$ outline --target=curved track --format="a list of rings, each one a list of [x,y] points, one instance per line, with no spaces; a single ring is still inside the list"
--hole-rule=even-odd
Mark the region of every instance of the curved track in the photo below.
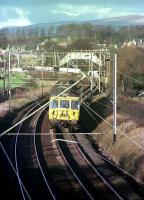
[[[138,186],[138,184],[128,176],[124,174],[119,170],[118,170],[116,165],[113,165],[113,167],[108,165],[108,163],[105,158],[104,160],[93,148],[93,152],[89,152],[90,148],[90,145],[89,147],[82,144],[86,141],[78,139],[77,138],[76,134],[70,134],[66,133],[68,134],[62,134],[60,138],[65,140],[74,141],[74,143],[67,143],[62,145],[63,151],[65,155],[70,160],[70,158],[73,160],[73,159],[81,166],[81,162],[82,157],[88,164],[91,168],[100,178],[109,189],[110,189],[117,199],[131,199],[135,200],[136,199],[140,199],[142,200],[144,196],[143,193],[144,190]],[[106,192],[106,189],[102,188],[105,192],[102,197],[100,196],[100,199],[112,199],[110,198],[114,199],[114,197],[108,192]],[[94,182],[96,185],[96,189],[98,188],[97,182],[95,179]],[[86,173],[89,173],[88,176],[90,179],[90,174],[86,168]],[[79,137],[84,137],[82,133],[80,134],[82,135],[78,134]],[[81,153],[81,158],[77,155]],[[98,197],[99,193],[98,192],[95,198]],[[96,190],[95,190],[94,195],[96,194]],[[81,174],[82,172],[82,166],[81,168]],[[75,164],[75,168],[77,168],[76,166]],[[72,163],[73,161],[69,161],[71,162]],[[99,194],[101,195],[102,193]]]
[[[25,195],[26,194],[28,198],[28,199],[32,199],[31,198],[25,187],[21,181],[21,179],[19,175],[18,161],[17,154],[18,139],[20,135],[20,133],[22,126],[22,122],[18,128],[16,135],[15,142],[15,164],[17,175],[18,181],[20,188],[23,199],[25,199]],[[34,103],[25,108],[22,112],[21,112],[19,117],[21,117],[25,118],[27,116],[37,107],[37,102],[34,102]],[[39,104],[43,101],[39,101],[41,102],[38,102]],[[23,193],[25,192],[25,194]]]
[[[123,195],[122,190],[119,190],[120,185],[115,185],[116,181],[112,182],[111,174],[105,167],[105,163],[97,160],[96,153],[90,154],[89,149],[94,152],[96,151],[91,149],[95,146],[91,144],[91,148],[87,149],[82,139],[75,134],[69,134],[69,130],[60,126],[54,130],[50,129],[47,111],[43,109],[22,123],[15,131],[16,135],[13,140],[14,148],[14,160],[19,189],[22,199],[37,199],[49,199],[56,200],[63,199],[76,200],[101,199],[105,200],[124,199],[140,200],[144,199],[131,189],[136,198],[131,198],[126,191]],[[45,99],[35,102],[24,109],[17,116],[16,121],[25,117],[42,105],[49,99]]]
[[[61,142],[57,142],[57,147],[58,145],[59,151],[60,151],[63,158],[65,162],[75,178],[78,182],[82,188],[85,192],[87,196],[87,198],[92,199],[90,200],[94,200],[94,198],[92,194],[90,193],[92,192],[89,192],[85,185],[85,182],[84,184],[80,177],[76,172],[76,171],[73,167],[72,165],[71,167],[71,164],[67,158],[67,156],[65,156],[65,154],[63,150],[63,148],[61,144]],[[58,138],[56,137],[58,140],[59,138],[58,136]]]
[[[19,126],[18,131],[16,136],[15,145],[15,156],[16,168],[18,179],[19,184],[21,191],[21,192],[23,199],[28,199],[26,198],[33,199],[40,198],[44,193],[46,198],[46,195],[49,199],[53,199],[55,200],[55,196],[52,191],[48,182],[46,178],[40,163],[36,145],[36,134],[37,124],[43,112],[46,112],[43,110],[36,114],[28,120],[27,120]],[[28,184],[27,184],[23,175],[25,174],[21,173],[22,167],[22,163],[19,163],[23,160],[19,157],[18,152],[18,146],[20,146],[19,142],[21,145],[22,146],[25,140],[30,140],[31,144],[30,145],[30,149],[35,151],[35,154],[33,160],[36,160],[33,162],[37,163],[37,164],[39,168],[39,172],[36,173],[37,178],[35,179],[40,180],[42,181],[40,182],[44,182],[46,187],[45,190],[42,187],[42,191],[40,191],[40,186],[39,189],[37,185],[37,189],[39,190],[35,190],[35,186],[33,184],[32,188],[28,187],[27,191],[24,186],[22,185],[21,180],[23,180],[24,185],[30,185]],[[44,101],[36,102],[36,104],[31,106],[28,111],[24,116],[25,117],[42,105],[45,101],[44,99]],[[50,196],[46,190],[47,187],[48,192],[49,190]],[[37,182],[34,182],[34,184],[37,184]],[[18,140],[19,136],[20,138],[18,142]],[[30,191],[29,193],[28,191],[29,189]],[[25,151],[27,151],[26,148]],[[31,163],[32,165],[34,164],[32,163]],[[41,174],[39,173],[40,171],[41,173]],[[31,178],[32,180],[32,175]],[[31,179],[30,182],[32,181]]]
[[[88,160],[84,153],[83,153],[79,147],[78,143],[74,139],[69,133],[69,131],[63,128],[62,132],[65,134],[58,135],[56,136],[59,142],[59,145],[63,154],[63,156],[71,168],[71,169],[75,174],[79,180],[83,185],[88,193],[92,195],[90,196],[94,199],[98,198],[99,199],[119,199],[123,200],[124,199],[122,194],[118,194],[118,193],[114,187],[114,186],[109,183],[106,179],[106,178],[101,175],[95,168],[92,163]],[[65,142],[61,140],[65,140],[67,142]],[[102,192],[105,191],[105,193]]]
[[[133,199],[133,200],[137,199],[142,200],[144,197],[144,188],[141,181],[141,185],[139,185],[131,175],[127,173],[111,161],[105,156],[101,154],[103,154],[103,153],[99,151],[98,147],[96,143],[95,139],[87,134],[86,135],[80,134],[76,135],[74,135],[74,140],[78,142],[78,145],[80,149],[82,152],[93,165],[94,168],[104,177],[105,177],[108,182],[112,183],[118,192],[119,194],[123,194],[123,198],[126,199]]]

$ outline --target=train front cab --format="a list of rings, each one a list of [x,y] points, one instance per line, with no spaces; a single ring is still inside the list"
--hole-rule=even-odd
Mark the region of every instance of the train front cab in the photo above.
[[[80,107],[80,102],[78,97],[56,97],[58,98],[51,97],[50,101],[49,112],[49,118],[51,122],[51,126],[59,125],[66,126],[72,125],[76,125],[79,119]]]

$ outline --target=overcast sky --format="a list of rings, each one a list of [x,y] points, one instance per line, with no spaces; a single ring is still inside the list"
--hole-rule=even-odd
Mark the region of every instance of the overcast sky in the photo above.
[[[144,15],[144,0],[0,0],[0,27],[13,26],[23,26],[32,24],[43,23],[55,22],[62,21],[71,21],[92,20],[99,19],[118,16],[133,15]]]

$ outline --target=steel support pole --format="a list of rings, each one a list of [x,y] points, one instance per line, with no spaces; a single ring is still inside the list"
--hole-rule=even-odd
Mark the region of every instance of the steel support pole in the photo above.
[[[92,62],[93,58],[93,54],[91,52],[91,71],[90,69],[91,73],[91,83],[90,87],[91,93],[91,101],[92,103],[93,90],[93,75],[94,77],[93,70],[93,60]]]
[[[101,93],[101,67],[99,62],[99,83],[98,81],[99,94]],[[101,60],[101,53],[100,51],[99,56],[100,62]]]
[[[20,53],[19,51],[17,56],[18,62],[18,68],[20,68]]]
[[[4,72],[3,85],[3,94],[5,94],[6,88],[6,64],[5,53],[4,55]]]
[[[43,56],[43,52],[42,55],[42,97],[43,95],[43,67],[44,63]]]
[[[117,126],[117,54],[114,55],[113,70],[113,142],[114,144],[116,140]]]
[[[8,71],[8,90],[9,104],[9,111],[11,111],[11,90],[10,77],[10,70],[11,62],[10,61],[11,57],[11,53],[9,51],[9,58]]]
[[[91,81],[92,79],[90,89],[91,89],[91,93],[92,93],[93,87],[93,75],[94,77],[93,70],[93,60],[92,62],[93,58],[93,54],[91,52],[91,60],[90,65],[91,77]]]

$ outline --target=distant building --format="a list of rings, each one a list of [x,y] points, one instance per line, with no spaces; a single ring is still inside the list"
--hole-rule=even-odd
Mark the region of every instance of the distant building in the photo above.
[[[139,47],[144,48],[144,41],[143,43],[142,39],[138,40],[133,39],[132,41],[125,41],[121,47],[123,48],[124,47]]]
[[[144,48],[144,43],[142,39],[141,38],[138,42],[138,47]]]

